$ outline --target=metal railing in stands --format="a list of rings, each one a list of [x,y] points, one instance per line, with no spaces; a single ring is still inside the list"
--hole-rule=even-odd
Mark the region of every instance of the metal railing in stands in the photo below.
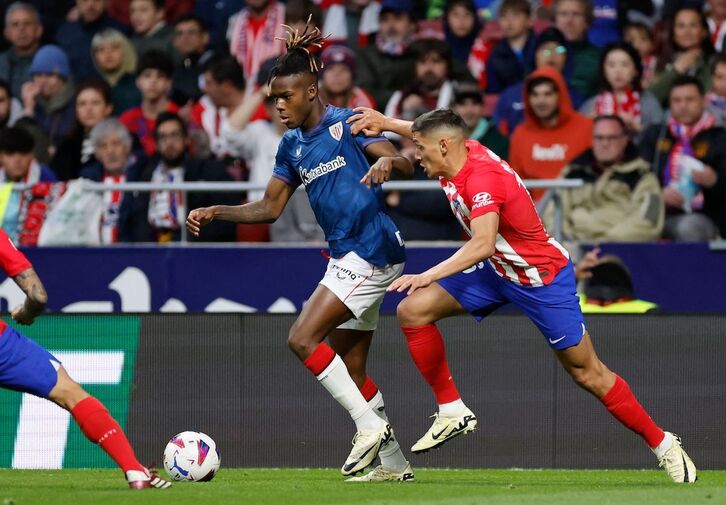
[[[191,192],[233,192],[256,191],[264,190],[266,185],[248,182],[193,182],[171,183],[129,182],[110,185],[83,179],[82,184],[82,190],[102,192],[110,190],[128,192],[181,191],[186,208],[186,193]],[[560,190],[583,187],[584,181],[580,179],[527,179],[522,181],[528,189],[551,189],[537,207],[542,208],[545,202],[551,200],[554,205],[554,229],[551,234],[559,240],[561,238],[562,204]],[[389,181],[383,185],[383,191],[421,191],[440,190],[441,186],[438,181]],[[30,188],[28,184],[17,184],[13,186],[13,191],[20,191]],[[187,233],[186,228],[182,226],[181,233],[181,243],[187,242]]]

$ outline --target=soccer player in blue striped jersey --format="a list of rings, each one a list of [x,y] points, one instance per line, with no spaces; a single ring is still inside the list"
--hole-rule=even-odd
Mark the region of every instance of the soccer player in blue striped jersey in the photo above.
[[[357,428],[353,448],[341,470],[343,475],[350,476],[360,472],[380,456],[382,463],[366,475],[349,479],[356,482],[413,480],[414,476],[388,424],[380,391],[366,373],[366,359],[378,318],[379,307],[388,286],[402,273],[405,256],[403,240],[394,223],[385,212],[380,185],[389,179],[394,171],[407,178],[414,172],[411,164],[382,136],[353,135],[346,121],[354,112],[323,104],[318,95],[317,57],[309,51],[323,42],[318,28],[301,33],[288,31],[286,54],[280,56],[270,73],[269,91],[282,122],[289,128],[279,144],[273,175],[261,200],[238,206],[215,206],[193,210],[188,216],[187,228],[197,236],[201,227],[216,219],[242,223],[269,223],[275,221],[298,186],[304,185],[312,208],[330,246],[331,257],[325,274],[289,332],[288,345],[329,393],[348,411]]]

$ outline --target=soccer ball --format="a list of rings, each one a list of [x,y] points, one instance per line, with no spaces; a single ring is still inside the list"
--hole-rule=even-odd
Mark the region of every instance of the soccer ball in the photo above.
[[[168,475],[175,481],[210,481],[219,469],[221,461],[216,444],[209,436],[201,432],[185,431],[172,437],[164,450],[163,463]]]

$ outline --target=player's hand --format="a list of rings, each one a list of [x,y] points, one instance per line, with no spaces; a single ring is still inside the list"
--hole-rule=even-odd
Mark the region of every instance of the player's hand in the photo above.
[[[433,281],[427,274],[417,274],[415,275],[404,275],[395,280],[387,289],[387,291],[392,292],[392,291],[401,292],[408,290],[406,294],[409,295],[413,294],[417,289],[424,288],[430,285]]]
[[[370,188],[375,185],[381,184],[389,180],[393,169],[393,165],[392,158],[388,157],[381,157],[374,163],[364,177],[359,181],[363,184]]]
[[[27,313],[24,305],[20,305],[11,311],[11,315],[12,319],[16,322],[23,325],[32,325],[36,317],[31,314]]]
[[[212,207],[207,207],[205,208],[199,208],[191,211],[188,216],[186,222],[186,226],[189,232],[198,238],[201,227],[206,225],[212,222],[214,218],[214,211]]]
[[[351,124],[350,130],[354,136],[362,132],[367,136],[376,136],[381,134],[385,129],[386,116],[379,112],[373,109],[365,107],[357,107],[352,110],[357,113],[346,120],[347,123]]]

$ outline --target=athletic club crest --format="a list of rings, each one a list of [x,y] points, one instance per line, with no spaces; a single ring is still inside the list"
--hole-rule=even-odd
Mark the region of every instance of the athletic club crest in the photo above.
[[[339,141],[342,137],[343,131],[343,127],[342,122],[338,122],[329,127],[329,132],[333,138],[337,141]]]

